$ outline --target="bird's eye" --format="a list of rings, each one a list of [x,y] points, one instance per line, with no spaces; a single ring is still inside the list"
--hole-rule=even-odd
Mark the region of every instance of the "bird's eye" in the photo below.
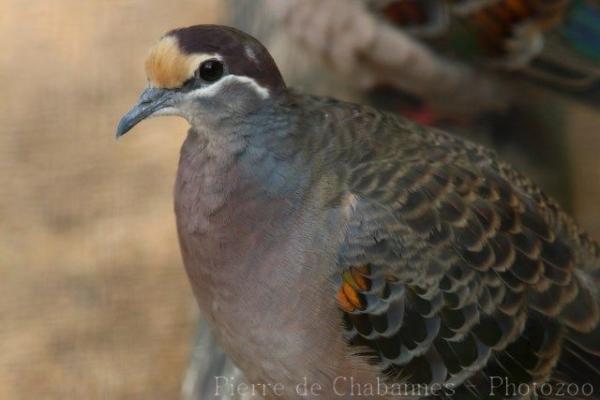
[[[223,74],[224,70],[223,64],[218,60],[212,59],[203,62],[198,69],[197,72],[198,77],[205,81],[210,82],[214,82],[221,78]]]

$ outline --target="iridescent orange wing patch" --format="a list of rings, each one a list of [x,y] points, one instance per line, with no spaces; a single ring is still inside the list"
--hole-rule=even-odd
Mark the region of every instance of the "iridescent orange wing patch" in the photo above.
[[[358,267],[351,267],[342,274],[342,283],[336,295],[340,308],[347,313],[356,310],[364,309],[364,302],[361,298],[360,292],[369,289],[369,283],[364,274],[368,274],[368,266],[360,266]]]

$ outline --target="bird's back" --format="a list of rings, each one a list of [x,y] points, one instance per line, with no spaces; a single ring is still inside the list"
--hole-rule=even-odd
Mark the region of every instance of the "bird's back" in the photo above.
[[[421,379],[426,383],[454,383],[459,397],[478,396],[498,382],[493,377],[515,384],[553,384],[554,395],[564,382],[578,384],[579,389],[598,395],[597,381],[600,375],[600,249],[552,199],[527,178],[497,158],[493,152],[447,133],[417,125],[393,115],[384,114],[367,107],[325,99],[298,96],[289,101],[290,110],[303,103],[297,141],[313,160],[317,174],[337,176],[337,188],[326,201],[333,205],[350,192],[356,198],[346,237],[339,250],[338,267],[340,271],[341,301],[350,347],[375,359],[384,374],[392,380]],[[394,285],[402,287],[401,306],[412,325],[399,324],[389,297]],[[302,129],[303,121],[318,121],[318,129]],[[420,323],[427,334],[427,339],[416,340]],[[397,333],[391,336],[389,328],[396,323]],[[362,277],[347,281],[348,274]],[[358,300],[348,294],[350,287]]]

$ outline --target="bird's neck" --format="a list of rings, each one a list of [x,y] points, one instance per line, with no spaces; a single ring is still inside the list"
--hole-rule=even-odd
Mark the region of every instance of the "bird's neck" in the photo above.
[[[192,259],[205,256],[202,270],[188,271],[192,280],[197,282],[209,279],[219,279],[218,273],[239,275],[244,273],[241,260],[247,259],[249,253],[259,256],[261,251],[256,245],[269,246],[269,238],[277,237],[277,225],[284,226],[282,222],[294,217],[300,198],[304,181],[285,161],[279,160],[263,147],[253,145],[251,140],[224,132],[217,138],[198,133],[192,129],[183,145],[175,191],[175,209],[183,256]]]
[[[175,193],[176,209],[178,215],[188,215],[194,218],[179,222],[185,224],[188,232],[202,233],[210,228],[211,222],[211,216],[220,215],[224,208],[232,202],[240,202],[244,195],[251,191],[256,183],[251,181],[252,176],[245,166],[240,164],[240,160],[248,150],[248,145],[240,137],[221,131],[219,135],[207,134],[192,128],[182,147]]]
[[[193,125],[182,147],[176,191],[177,197],[185,196],[185,205],[195,204],[207,215],[212,215],[227,206],[249,208],[251,204],[245,203],[251,199],[268,201],[283,200],[288,204],[297,193],[307,177],[303,176],[307,170],[299,173],[294,159],[283,154],[279,149],[286,147],[285,133],[291,130],[287,120],[277,120],[277,113],[265,106],[266,112],[250,114],[243,118],[222,119],[213,124]]]

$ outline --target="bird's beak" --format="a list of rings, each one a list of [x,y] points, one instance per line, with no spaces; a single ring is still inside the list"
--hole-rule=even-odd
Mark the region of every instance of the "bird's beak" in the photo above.
[[[153,115],[156,115],[158,111],[163,110],[173,105],[174,94],[172,90],[164,89],[153,87],[149,87],[143,91],[137,104],[121,118],[116,131],[116,137],[118,138],[126,133],[130,130],[137,124],[143,120]]]

